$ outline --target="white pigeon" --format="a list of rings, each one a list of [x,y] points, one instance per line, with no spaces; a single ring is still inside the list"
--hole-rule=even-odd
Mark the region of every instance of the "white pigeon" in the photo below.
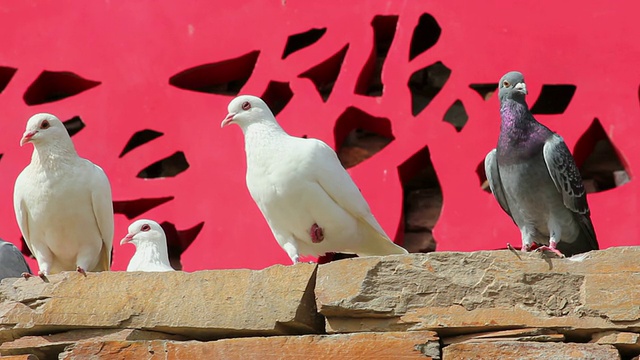
[[[136,251],[128,264],[127,271],[161,272],[166,271],[175,271],[170,265],[165,233],[160,225],[155,221],[144,219],[133,222],[128,228],[128,234],[121,240],[120,244],[132,243],[136,247]]]
[[[277,241],[295,264],[302,255],[318,256],[330,252],[353,253],[363,256],[380,256],[394,254],[407,254],[406,250],[392,242],[373,216],[367,203],[347,172],[342,166],[335,152],[321,140],[292,137],[280,127],[267,105],[259,97],[244,95],[233,99],[228,107],[228,114],[222,122],[221,128],[231,124],[238,124],[244,133],[247,164],[246,182],[249,192],[267,221]]]
[[[111,255],[114,230],[114,223],[111,190],[109,180],[101,168],[88,160],[79,157],[64,125],[56,116],[44,113],[33,115],[28,121],[25,132],[20,142],[21,146],[30,141],[34,146],[31,162],[20,174],[16,180],[14,191],[14,208],[18,224],[28,247],[37,260],[39,267],[39,276],[46,280],[46,275],[63,271],[77,271],[85,275],[87,271],[106,271],[110,269]]]

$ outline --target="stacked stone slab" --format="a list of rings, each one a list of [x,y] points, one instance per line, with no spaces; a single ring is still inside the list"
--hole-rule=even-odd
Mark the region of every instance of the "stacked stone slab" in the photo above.
[[[513,359],[540,358],[567,359],[630,359],[640,352],[640,247],[623,247],[597,251],[567,259],[551,259],[538,253],[525,254],[506,250],[469,253],[442,252],[396,256],[346,259],[319,266],[313,264],[277,265],[260,271],[244,270],[220,270],[189,273],[133,273],[117,272],[91,273],[86,277],[73,272],[51,275],[48,283],[37,279],[5,279],[0,285],[0,360],[133,358],[222,359]]]

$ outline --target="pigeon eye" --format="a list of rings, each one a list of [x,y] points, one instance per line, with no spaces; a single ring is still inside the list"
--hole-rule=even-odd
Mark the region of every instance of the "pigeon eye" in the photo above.
[[[242,105],[242,109],[245,110],[245,111],[250,109],[251,108],[251,104],[247,101],[245,101]]]
[[[41,124],[40,128],[42,129],[46,129],[50,127],[50,123],[46,120],[44,120]]]
[[[509,82],[505,80],[503,83],[504,88],[505,87],[509,87],[510,85],[510,83]]]
[[[150,226],[148,224],[144,224],[141,228],[141,231],[145,232],[150,230]]]

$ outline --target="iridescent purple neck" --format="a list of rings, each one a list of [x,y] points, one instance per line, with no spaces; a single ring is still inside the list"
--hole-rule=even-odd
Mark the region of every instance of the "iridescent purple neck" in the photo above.
[[[526,102],[512,99],[506,99],[502,102],[500,111],[501,115],[501,129],[497,147],[499,161],[504,162],[517,159],[528,158],[539,153],[540,150],[551,133],[549,129],[537,122],[529,111]]]

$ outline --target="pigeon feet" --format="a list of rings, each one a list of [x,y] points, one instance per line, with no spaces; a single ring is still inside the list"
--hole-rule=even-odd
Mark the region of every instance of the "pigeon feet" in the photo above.
[[[560,258],[564,258],[565,257],[564,254],[557,249],[556,248],[556,243],[552,242],[550,242],[550,246],[546,246],[546,245],[538,247],[536,250],[537,251],[543,252],[544,251],[549,251],[554,253],[560,257]]]
[[[311,226],[310,232],[312,243],[318,243],[323,241],[324,239],[324,233],[322,228],[320,227],[315,223]]]
[[[76,268],[77,272],[78,272],[85,276],[86,278],[87,274],[86,276],[86,271],[79,266],[77,266],[77,270]]]
[[[41,270],[40,270],[37,275],[39,277],[44,281],[47,282],[49,282],[48,278],[47,278],[45,273]],[[25,272],[24,272],[20,275],[25,278],[25,280],[35,276],[35,275]]]

